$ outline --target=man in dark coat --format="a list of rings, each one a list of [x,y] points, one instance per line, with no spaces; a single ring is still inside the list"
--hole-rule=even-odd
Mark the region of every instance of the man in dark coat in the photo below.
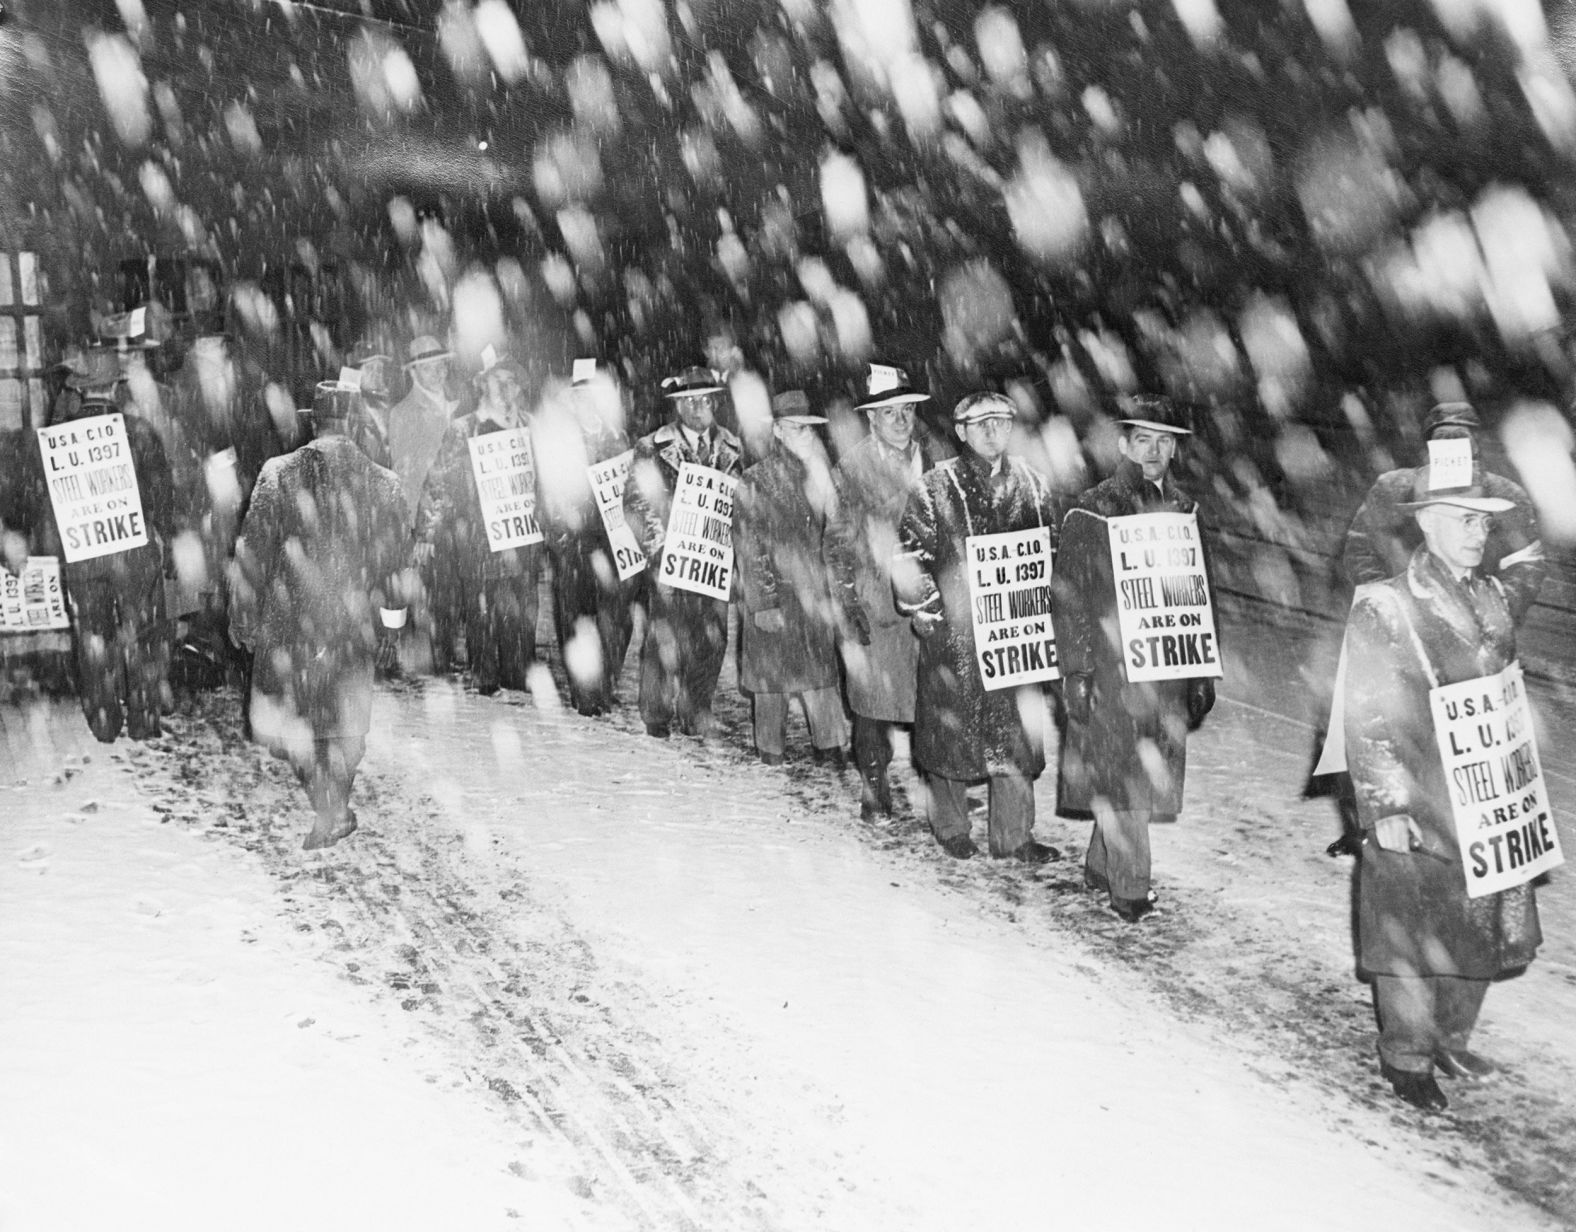
[[[1136,922],[1153,910],[1149,824],[1174,821],[1182,806],[1188,731],[1197,727],[1214,704],[1214,683],[1208,676],[1128,682],[1118,619],[1118,598],[1110,549],[1110,520],[1149,513],[1197,514],[1197,503],[1177,488],[1169,473],[1179,437],[1190,434],[1184,410],[1161,395],[1134,398],[1118,444],[1122,460],[1112,477],[1083,492],[1064,520],[1056,574],[1055,624],[1067,725],[1063,740],[1058,809],[1076,816],[1095,816],[1084,875],[1087,887],[1108,894],[1112,909],[1127,922]]]
[[[1346,746],[1363,836],[1357,880],[1359,964],[1373,981],[1379,1014],[1381,1070],[1401,1098],[1424,1109],[1443,1109],[1448,1103],[1432,1072],[1467,1081],[1482,1080],[1494,1066],[1466,1047],[1490,980],[1530,963],[1542,938],[1531,881],[1476,898],[1469,896],[1451,799],[1433,720],[1430,689],[1496,674],[1515,658],[1514,618],[1506,587],[1482,574],[1491,518],[1515,514],[1513,500],[1491,496],[1479,471],[1468,485],[1429,489],[1427,466],[1416,475],[1410,503],[1424,540],[1401,576],[1360,587],[1347,625]]]
[[[992,855],[1043,864],[1060,853],[1030,837],[1034,819],[1033,783],[1045,766],[1046,717],[1042,685],[987,690],[977,658],[968,571],[968,538],[1044,527],[1055,550],[1055,515],[1048,480],[1019,459],[1006,455],[1016,411],[1010,399],[997,393],[975,393],[961,399],[954,411],[955,431],[967,448],[959,457],[935,467],[911,493],[899,527],[899,548],[891,569],[896,602],[920,639],[913,753],[927,779],[930,826],[941,848],[956,859],[969,858],[978,851],[970,836],[966,790],[968,783],[989,780],[989,850]]]
[[[54,507],[48,497],[47,479],[40,468],[34,490],[50,514],[42,522],[41,554],[59,556],[71,615],[80,700],[90,729],[98,740],[111,744],[123,730],[136,741],[160,735],[160,711],[169,704],[168,665],[169,634],[164,591],[167,546],[173,531],[173,483],[169,461],[154,426],[135,415],[122,416],[148,539],[147,544],[88,559],[66,560]],[[72,355],[67,387],[76,396],[56,400],[64,424],[122,413],[115,393],[122,378],[113,350],[98,345]]]
[[[673,406],[675,420],[637,441],[624,500],[625,515],[649,560],[646,576],[647,627],[641,654],[640,710],[648,735],[666,739],[675,721],[686,734],[705,735],[710,725],[711,703],[726,651],[728,601],[661,582],[663,556],[680,468],[686,462],[735,477],[741,473],[742,445],[737,436],[715,422],[725,392],[715,372],[695,366],[664,382],[664,396]]]
[[[836,513],[827,526],[827,541],[849,561],[851,593],[841,598],[849,632],[841,644],[848,703],[853,716],[853,755],[862,780],[861,817],[868,821],[893,812],[889,775],[894,727],[913,724],[920,645],[909,621],[896,610],[890,573],[898,542],[898,525],[911,493],[938,463],[955,455],[947,441],[929,434],[918,421],[916,407],[929,396],[913,388],[905,371],[889,365],[871,364],[860,409],[866,413],[871,432],[843,457],[833,474],[837,485]]]
[[[1377,479],[1354,516],[1344,541],[1342,567],[1354,587],[1402,574],[1421,539],[1416,521],[1406,507],[1419,467],[1388,471]],[[1480,573],[1500,580],[1514,621],[1519,624],[1537,598],[1547,572],[1536,511],[1528,493],[1517,483],[1491,472],[1477,470],[1487,496],[1512,502],[1512,510],[1493,520]],[[1475,408],[1464,402],[1444,402],[1433,407],[1424,418],[1423,429],[1430,458],[1455,454],[1457,469],[1478,469],[1480,420]],[[1325,849],[1330,856],[1359,854],[1360,835],[1349,777],[1343,773],[1335,786],[1343,823],[1343,834]]]
[[[571,385],[550,390],[532,418],[531,431],[537,462],[540,515],[552,564],[553,622],[563,655],[572,703],[581,715],[607,713],[614,705],[617,683],[632,635],[632,601],[643,583],[638,572],[622,582],[589,469],[629,450],[618,389],[605,374],[598,373],[593,359],[576,360]]]
[[[529,429],[523,368],[510,359],[499,359],[476,377],[482,393],[477,410],[451,423],[429,472],[416,523],[416,543],[425,546],[428,559],[440,558],[452,578],[458,615],[463,624],[472,681],[478,692],[488,696],[501,687],[523,691],[529,687],[529,672],[536,662],[536,627],[539,611],[539,591],[546,548],[538,523],[533,542],[493,550],[472,458],[471,439],[508,431]],[[534,503],[539,468],[533,458],[526,492]]]
[[[316,436],[298,450],[264,464],[237,542],[230,633],[254,656],[250,709],[252,735],[276,756],[290,761],[307,794],[317,820],[302,845],[309,850],[329,846],[356,830],[357,820],[348,802],[369,727],[379,607],[403,607],[402,573],[410,560],[406,509],[398,475],[369,461],[347,435],[358,399],[353,387],[325,381],[316,387],[312,411]]]
[[[851,592],[851,585],[834,587],[824,544],[828,514],[835,510],[835,494],[829,462],[814,429],[827,418],[812,413],[806,393],[792,389],[772,399],[774,446],[762,461],[746,470],[737,492],[733,529],[742,616],[740,687],[752,697],[756,751],[767,764],[783,763],[789,699],[798,695],[806,713],[814,757],[840,768],[845,764],[846,725],[838,683],[837,640],[845,621],[837,594]],[[847,572],[845,557],[831,556]]]

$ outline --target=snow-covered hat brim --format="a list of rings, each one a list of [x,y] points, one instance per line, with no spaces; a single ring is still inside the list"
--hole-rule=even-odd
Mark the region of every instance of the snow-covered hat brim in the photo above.
[[[1167,433],[1176,436],[1193,435],[1192,429],[1172,424],[1167,424],[1154,420],[1138,418],[1124,418],[1116,420],[1119,424],[1135,427],[1140,427]]]

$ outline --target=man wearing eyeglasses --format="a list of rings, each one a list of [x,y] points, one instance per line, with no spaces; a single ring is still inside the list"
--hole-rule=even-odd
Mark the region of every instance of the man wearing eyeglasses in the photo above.
[[[862,780],[861,818],[871,822],[894,812],[889,775],[894,728],[913,724],[919,644],[908,620],[898,610],[893,600],[892,561],[898,545],[898,525],[910,493],[934,467],[956,453],[947,441],[925,429],[916,412],[928,395],[913,387],[906,372],[892,365],[870,364],[859,409],[865,413],[871,432],[845,455],[836,468],[837,508],[827,527],[827,546],[852,565],[842,576],[841,604],[849,619],[841,648],[849,707],[853,717],[853,756]]]
[[[1435,1080],[1435,1069],[1464,1084],[1485,1080],[1496,1067],[1466,1048],[1490,980],[1529,963],[1542,939],[1531,880],[1472,898],[1461,853],[1451,783],[1447,778],[1430,692],[1439,687],[1496,675],[1515,660],[1514,618],[1504,587],[1482,573],[1493,520],[1514,513],[1513,501],[1488,495],[1480,472],[1471,472],[1469,482],[1431,486],[1432,464],[1419,469],[1404,509],[1414,517],[1424,541],[1397,577],[1360,587],[1347,624],[1348,670],[1344,697],[1346,749],[1362,834],[1357,881],[1358,954],[1362,974],[1373,981],[1379,1019],[1381,1071],[1401,1099],[1425,1110],[1443,1110],[1448,1101]]]
[[[977,652],[969,541],[1042,528],[1047,551],[1055,552],[1056,521],[1049,481],[1021,460],[1007,455],[1016,413],[1013,402],[1003,394],[982,391],[964,397],[953,411],[955,431],[966,450],[957,458],[937,467],[911,492],[899,526],[899,547],[891,569],[897,606],[909,618],[920,641],[915,714],[914,754],[927,779],[929,823],[940,848],[955,859],[966,859],[978,853],[971,836],[966,789],[971,782],[988,781],[989,854],[1038,865],[1060,857],[1056,849],[1033,839],[1034,782],[1045,766],[1045,714],[1042,684],[987,689]]]

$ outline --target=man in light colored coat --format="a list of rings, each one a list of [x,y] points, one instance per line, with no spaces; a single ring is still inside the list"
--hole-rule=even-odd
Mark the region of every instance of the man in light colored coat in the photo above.
[[[407,510],[407,527],[413,530],[429,471],[435,461],[459,404],[447,394],[453,353],[430,334],[413,339],[405,367],[412,381],[410,390],[390,411],[387,442],[390,465],[399,477]],[[417,545],[417,558],[425,593],[413,604],[417,665],[447,672],[452,662],[456,619],[455,580],[451,577],[447,562],[427,543]]]
[[[918,421],[917,406],[929,396],[914,388],[905,372],[893,365],[870,364],[863,397],[858,406],[867,416],[871,432],[844,456],[833,473],[837,486],[837,509],[827,528],[827,544],[848,559],[850,567],[840,605],[849,617],[841,647],[848,703],[853,716],[853,756],[862,780],[861,816],[870,822],[893,811],[889,773],[894,728],[913,724],[920,645],[909,620],[898,611],[893,598],[891,569],[898,542],[898,525],[910,494],[936,465],[956,453],[945,439],[929,434]]]
[[[841,769],[845,764],[846,725],[838,686],[837,641],[844,617],[833,588],[830,564],[842,559],[824,554],[825,526],[836,505],[830,466],[815,430],[827,418],[813,414],[804,391],[789,390],[772,399],[774,445],[768,455],[746,471],[738,489],[733,530],[743,619],[740,687],[752,697],[757,755],[770,765],[784,762],[789,699],[798,696],[805,710],[814,757]]]

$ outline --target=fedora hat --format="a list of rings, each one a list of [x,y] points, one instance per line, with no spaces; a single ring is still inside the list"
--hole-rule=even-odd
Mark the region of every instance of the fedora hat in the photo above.
[[[1482,472],[1474,466],[1469,485],[1437,488],[1431,486],[1432,466],[1426,465],[1417,469],[1414,475],[1411,500],[1399,503],[1398,507],[1413,511],[1437,504],[1445,504],[1485,513],[1505,513],[1515,508],[1514,501],[1487,495],[1482,482]]]
[[[822,424],[828,422],[826,417],[812,412],[807,394],[801,390],[790,390],[777,394],[772,399],[771,406],[773,422],[785,421],[809,425]]]
[[[1125,415],[1117,419],[1117,423],[1129,426],[1146,428],[1176,435],[1191,435],[1193,431],[1187,407],[1164,395],[1150,394],[1134,395],[1123,403]]]
[[[692,366],[684,369],[676,375],[662,380],[663,398],[672,398],[717,393],[722,392],[725,388],[718,374],[710,368],[699,366]]]
[[[436,337],[429,335],[421,335],[412,340],[408,350],[408,357],[404,365],[407,368],[423,363],[441,360],[449,360],[453,358],[453,352],[442,344]]]
[[[914,388],[906,371],[896,366],[880,363],[869,363],[865,375],[863,396],[856,406],[862,411],[887,406],[921,402],[929,400],[929,395]]]

